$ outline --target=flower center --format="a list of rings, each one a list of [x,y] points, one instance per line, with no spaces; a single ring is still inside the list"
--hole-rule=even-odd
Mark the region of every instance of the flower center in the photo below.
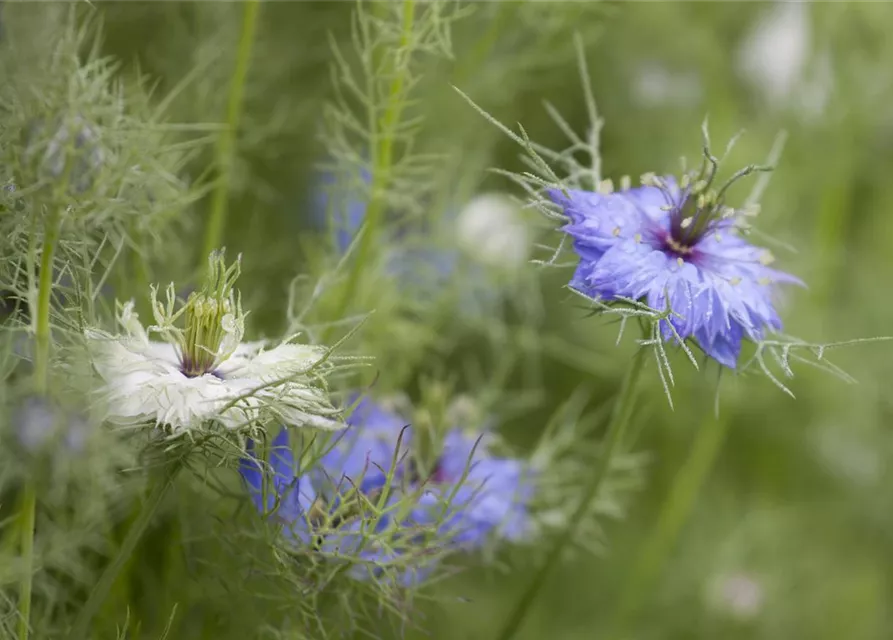
[[[213,371],[217,364],[221,346],[227,333],[226,327],[233,322],[232,315],[233,305],[229,299],[217,299],[201,293],[191,295],[186,307],[186,330],[181,345],[181,371],[188,377],[196,377]]]
[[[213,252],[210,257],[207,278],[200,291],[192,293],[182,307],[176,310],[177,300],[172,284],[168,287],[166,306],[157,301],[157,291],[153,288],[152,303],[156,324],[152,329],[161,334],[170,342],[176,346],[179,354],[181,372],[188,377],[196,377],[206,374],[218,375],[214,370],[236,350],[241,341],[244,328],[244,317],[238,297],[233,286],[240,272],[238,259],[231,267],[226,267],[222,252]],[[184,328],[177,327],[177,320],[184,316]]]
[[[694,252],[694,248],[703,237],[718,227],[723,221],[735,219],[736,226],[746,226],[738,215],[751,216],[758,212],[753,207],[737,210],[725,205],[726,191],[738,180],[754,172],[771,170],[771,167],[752,165],[738,171],[718,189],[713,188],[719,161],[705,150],[705,161],[699,172],[683,174],[678,186],[669,184],[663,179],[652,174],[644,174],[641,184],[658,188],[663,194],[666,204],[661,208],[669,213],[670,228],[664,239],[664,251],[682,259],[689,259]]]

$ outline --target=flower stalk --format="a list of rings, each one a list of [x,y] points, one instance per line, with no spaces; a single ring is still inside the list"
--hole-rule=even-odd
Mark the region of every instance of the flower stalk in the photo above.
[[[696,434],[687,460],[677,473],[672,487],[660,511],[657,522],[635,562],[622,591],[609,638],[621,638],[640,606],[650,587],[658,576],[677,540],[682,527],[687,520],[694,504],[722,446],[729,421],[725,416],[720,417],[711,413],[702,422]]]
[[[609,472],[611,461],[619,450],[635,404],[636,388],[644,363],[647,350],[640,346],[631,361],[628,369],[622,381],[617,400],[613,408],[602,449],[588,484],[584,487],[579,504],[562,532],[554,542],[542,565],[513,609],[506,624],[496,637],[500,640],[510,640],[520,628],[528,612],[554,567],[558,564],[565,549],[574,538],[579,527]]]
[[[219,171],[218,180],[211,197],[210,211],[205,232],[205,239],[202,257],[209,255],[212,251],[220,247],[227,213],[229,180],[235,146],[235,139],[242,113],[244,98],[244,92],[256,30],[257,18],[260,5],[260,0],[245,0],[242,27],[235,67],[231,82],[227,108],[226,127],[219,137],[216,152],[216,161]]]
[[[164,473],[157,481],[151,493],[142,508],[138,517],[129,530],[123,542],[111,562],[105,569],[90,594],[67,636],[68,640],[80,640],[87,638],[91,622],[106,598],[117,577],[129,559],[183,465],[183,460],[179,458],[168,465]]]
[[[388,89],[386,106],[380,120],[376,116],[376,109],[370,108],[368,123],[370,134],[370,145],[373,149],[372,160],[370,199],[361,230],[354,265],[349,274],[342,299],[335,317],[343,317],[359,285],[360,276],[363,272],[381,220],[387,200],[386,193],[391,181],[396,130],[405,104],[404,95],[411,52],[411,41],[415,17],[415,0],[403,0],[400,39],[394,57],[392,72],[393,77]]]
[[[48,388],[49,354],[50,348],[50,307],[53,283],[53,260],[61,229],[61,216],[58,208],[52,208],[46,223],[41,259],[38,288],[37,305],[34,315],[35,321],[35,349],[33,375],[33,386],[36,394],[45,395]],[[33,479],[27,479],[23,492],[20,519],[20,547],[23,567],[20,582],[18,609],[18,639],[27,640],[29,634],[33,576],[33,554],[36,513],[36,491]]]

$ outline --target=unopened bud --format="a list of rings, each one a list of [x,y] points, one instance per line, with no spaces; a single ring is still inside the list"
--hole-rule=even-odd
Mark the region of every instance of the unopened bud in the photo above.
[[[30,128],[26,137],[25,161],[36,161],[37,179],[46,182],[64,181],[68,193],[72,195],[82,194],[93,186],[96,176],[104,161],[105,153],[101,145],[98,128],[80,116],[70,116],[63,118],[56,118],[48,125],[41,121],[35,122]]]

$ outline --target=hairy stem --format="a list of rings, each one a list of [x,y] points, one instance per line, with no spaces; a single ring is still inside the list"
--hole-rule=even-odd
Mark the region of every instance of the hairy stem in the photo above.
[[[380,119],[375,117],[374,107],[370,107],[369,127],[372,157],[370,199],[360,231],[361,235],[352,267],[335,318],[344,316],[357,289],[361,275],[378,231],[387,200],[387,190],[391,182],[396,131],[404,105],[404,93],[411,53],[410,45],[414,26],[416,0],[403,0],[400,42],[393,54],[393,77],[388,89],[386,106]]]
[[[229,193],[229,183],[236,137],[242,112],[245,83],[249,68],[252,49],[255,38],[257,18],[260,4],[260,0],[245,0],[241,34],[228,99],[226,126],[218,139],[216,150],[216,162],[219,173],[211,198],[210,210],[205,231],[205,240],[202,254],[199,258],[200,264],[204,264],[209,254],[220,246],[225,225]]]
[[[105,600],[116,579],[132,554],[137,544],[148,526],[182,466],[182,460],[178,459],[170,464],[157,482],[113,559],[103,572],[90,594],[87,601],[81,610],[68,635],[68,640],[81,640],[87,637],[91,621]]]
[[[660,511],[657,523],[640,552],[621,592],[619,604],[615,611],[615,620],[610,638],[626,637],[623,632],[633,619],[648,590],[658,576],[672,550],[681,529],[688,518],[694,503],[722,445],[727,429],[728,420],[724,417],[718,417],[712,414],[704,419],[697,432],[687,460],[677,474],[669,494]]]
[[[576,535],[576,531],[589,509],[610,469],[611,460],[620,447],[633,410],[637,382],[643,367],[646,351],[645,347],[639,347],[622,381],[620,390],[611,415],[601,453],[596,463],[589,483],[585,486],[579,503],[565,528],[555,541],[544,562],[512,611],[505,626],[497,636],[501,640],[508,640],[516,634],[553,568],[559,563],[563,552]]]
[[[60,235],[61,219],[59,210],[54,208],[47,218],[42,249],[36,309],[32,311],[35,323],[35,348],[33,372],[33,389],[36,394],[45,395],[48,388],[49,356],[50,348],[50,311],[53,283],[53,263],[56,246]],[[18,609],[18,640],[27,640],[30,629],[30,615],[32,595],[33,569],[33,555],[36,509],[36,491],[33,480],[29,478],[25,483],[20,516],[20,547],[23,566],[19,592]]]

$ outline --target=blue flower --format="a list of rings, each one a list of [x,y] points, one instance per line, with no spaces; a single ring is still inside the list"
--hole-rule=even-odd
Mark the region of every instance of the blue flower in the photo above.
[[[521,540],[532,530],[529,505],[534,493],[534,477],[530,469],[521,460],[495,457],[490,454],[487,434],[477,437],[455,427],[446,434],[441,454],[426,485],[428,491],[423,501],[420,518],[442,518],[441,530],[452,537],[452,542],[465,549],[480,547],[493,534],[511,541]]]
[[[675,314],[668,320],[682,339],[693,338],[705,353],[730,369],[736,366],[743,339],[760,340],[767,330],[781,330],[782,323],[772,302],[777,283],[803,284],[798,278],[769,267],[773,259],[769,251],[753,246],[740,236],[737,218],[745,212],[730,209],[722,204],[724,186],[717,195],[703,181],[690,186],[686,177],[679,186],[672,178],[649,177],[646,186],[609,194],[572,189],[566,192],[553,188],[546,193],[571,221],[562,229],[571,236],[580,261],[569,286],[590,297],[608,300],[618,297],[642,299],[651,307],[662,312],[668,305]],[[661,326],[664,339],[673,339],[671,328],[664,321]]]
[[[370,449],[365,446],[372,440],[358,439],[357,451],[323,461],[323,465],[345,464],[342,479],[357,474],[361,497],[357,495],[355,486],[348,482],[331,483],[313,473],[300,473],[289,443],[288,430],[282,429],[272,443],[269,465],[265,465],[257,458],[253,441],[248,442],[249,455],[242,460],[240,469],[256,509],[280,524],[287,540],[298,547],[303,546],[331,556],[351,560],[350,575],[358,579],[388,575],[392,579],[405,586],[417,585],[435,565],[433,561],[402,560],[414,530],[409,522],[397,522],[394,516],[401,496],[396,490],[392,492],[382,512],[376,517],[368,517],[363,502],[377,503],[378,492],[385,487],[386,477],[383,473],[367,474],[365,461],[384,451],[384,439]],[[388,424],[386,413],[373,405],[361,403],[363,415],[372,417],[372,431],[376,418]],[[393,455],[395,444],[391,442],[389,460]]]
[[[393,479],[401,477],[406,461],[411,439],[411,431],[403,417],[364,397],[358,403],[346,421],[348,428],[338,434],[336,441],[320,460],[325,482],[346,491],[355,486],[364,492],[374,491],[384,486],[390,473]]]
[[[514,542],[529,533],[531,523],[528,510],[534,487],[533,476],[527,466],[519,460],[492,456],[490,452],[490,433],[479,436],[454,427],[448,431],[430,477],[423,479],[418,476],[409,447],[412,436],[407,420],[369,399],[363,399],[347,420],[348,426],[337,445],[321,460],[327,476],[336,480],[345,477],[364,491],[383,486],[389,472],[394,484],[419,493],[417,506],[404,524],[422,527],[435,527],[456,546],[467,549],[480,547],[492,533]]]

